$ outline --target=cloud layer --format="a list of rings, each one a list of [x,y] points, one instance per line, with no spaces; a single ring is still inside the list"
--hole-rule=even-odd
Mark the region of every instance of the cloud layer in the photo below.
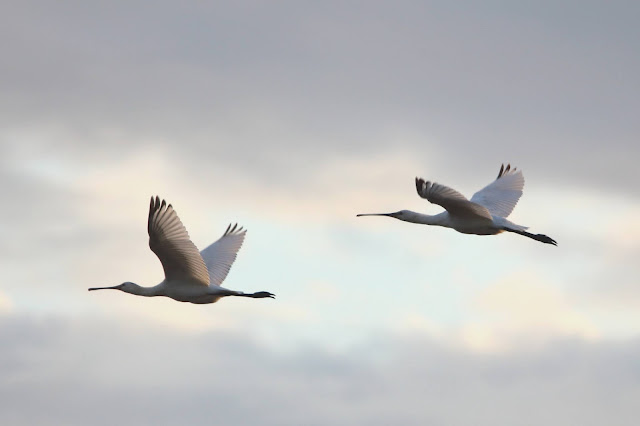
[[[295,1],[266,6],[258,2],[245,2],[241,5],[157,2],[152,9],[143,2],[113,3],[107,10],[98,1],[53,8],[45,2],[24,2],[11,6],[2,23],[9,77],[0,82],[4,94],[0,107],[6,137],[28,133],[33,153],[51,152],[63,160],[70,157],[99,166],[136,149],[163,146],[174,160],[196,169],[225,165],[259,180],[285,185],[327,161],[340,157],[386,153],[391,145],[418,157],[423,171],[442,177],[449,168],[466,180],[485,170],[477,164],[497,165],[510,160],[527,169],[545,170],[537,179],[565,186],[589,184],[608,191],[629,192],[639,177],[632,159],[638,157],[637,125],[639,58],[634,5],[562,2],[539,3],[534,7],[496,3],[453,6],[445,3],[403,2],[392,8],[383,2],[327,3],[301,8]]]
[[[346,352],[330,353],[315,345],[284,353],[265,345],[250,330],[242,336],[219,332],[192,334],[98,319],[78,321],[52,317],[38,319],[21,317],[4,318],[0,324],[0,336],[6,349],[1,353],[0,420],[4,424],[174,424],[178,422],[193,424],[336,425],[369,424],[518,425],[532,424],[635,425],[636,403],[640,393],[637,356],[639,343],[589,343],[576,339],[562,339],[537,350],[487,356],[447,346],[417,335],[376,335]]]
[[[499,2],[313,2],[212,2],[72,1],[52,3],[34,0],[6,4],[0,17],[0,52],[4,61],[0,85],[0,268],[3,272],[0,299],[0,424],[256,424],[629,425],[637,423],[640,277],[638,216],[640,75],[638,5],[625,2],[546,1],[528,5]],[[156,193],[172,202],[198,247],[211,243],[230,222],[240,221],[250,232],[226,284],[232,289],[273,291],[279,298],[265,302],[231,300],[203,307],[113,293],[88,294],[85,288],[131,280],[150,286],[162,280],[159,262],[148,249],[145,224],[148,197]],[[493,179],[502,161],[523,168],[528,183],[512,219],[560,241],[556,249],[513,235],[476,237],[379,218],[355,218],[355,213],[409,209],[434,213],[440,210],[415,196],[413,176],[434,179],[470,195]]]

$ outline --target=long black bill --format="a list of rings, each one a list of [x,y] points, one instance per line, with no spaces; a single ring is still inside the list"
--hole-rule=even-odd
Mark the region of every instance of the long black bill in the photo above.
[[[105,287],[103,287],[89,288],[88,291],[98,290],[107,289],[117,289],[121,286],[117,285],[119,286]]]
[[[370,213],[368,214],[359,214],[355,215],[358,217],[365,216],[392,216],[392,213]]]

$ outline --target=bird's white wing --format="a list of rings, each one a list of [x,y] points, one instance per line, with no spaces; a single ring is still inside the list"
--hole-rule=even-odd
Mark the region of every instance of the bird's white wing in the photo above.
[[[188,280],[209,286],[209,277],[206,265],[196,247],[190,239],[186,229],[178,217],[172,206],[157,197],[151,198],[148,222],[149,246],[161,261],[167,281],[178,280]]]
[[[450,215],[460,217],[482,217],[492,219],[490,212],[485,207],[470,201],[459,192],[451,188],[434,182],[426,181],[420,178],[416,178],[416,188],[419,196],[426,199],[430,202],[441,206],[447,210]]]
[[[222,237],[203,250],[200,253],[207,267],[211,284],[220,286],[228,274],[236,258],[237,254],[243,243],[247,231],[237,227],[237,223],[232,227],[230,224]]]
[[[491,214],[506,218],[511,214],[523,192],[524,182],[524,178],[521,171],[516,171],[516,168],[511,169],[509,163],[506,168],[502,165],[497,178],[487,186],[475,193],[471,199],[472,202],[485,206]]]

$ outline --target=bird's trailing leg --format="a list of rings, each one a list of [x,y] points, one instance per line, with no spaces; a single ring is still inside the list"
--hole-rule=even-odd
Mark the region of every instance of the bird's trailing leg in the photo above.
[[[519,234],[538,241],[556,246],[557,246],[557,242],[548,236],[543,234],[534,234],[527,232],[523,230],[517,230],[505,227],[504,230],[508,232],[511,232]]]
[[[275,295],[269,292],[263,291],[259,291],[261,292],[251,293],[243,293],[235,294],[238,296],[256,298],[275,298]]]

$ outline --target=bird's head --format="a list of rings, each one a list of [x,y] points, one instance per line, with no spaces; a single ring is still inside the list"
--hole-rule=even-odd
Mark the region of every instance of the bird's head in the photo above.
[[[390,213],[376,213],[358,214],[357,217],[366,216],[383,216],[392,217],[401,220],[403,220],[407,218],[410,212],[411,211],[405,210],[401,210],[396,212]]]
[[[108,287],[102,287],[90,288],[88,289],[89,291],[106,289],[111,289],[120,290],[124,292],[129,293],[136,294],[140,286],[132,282],[125,282],[119,285]]]

